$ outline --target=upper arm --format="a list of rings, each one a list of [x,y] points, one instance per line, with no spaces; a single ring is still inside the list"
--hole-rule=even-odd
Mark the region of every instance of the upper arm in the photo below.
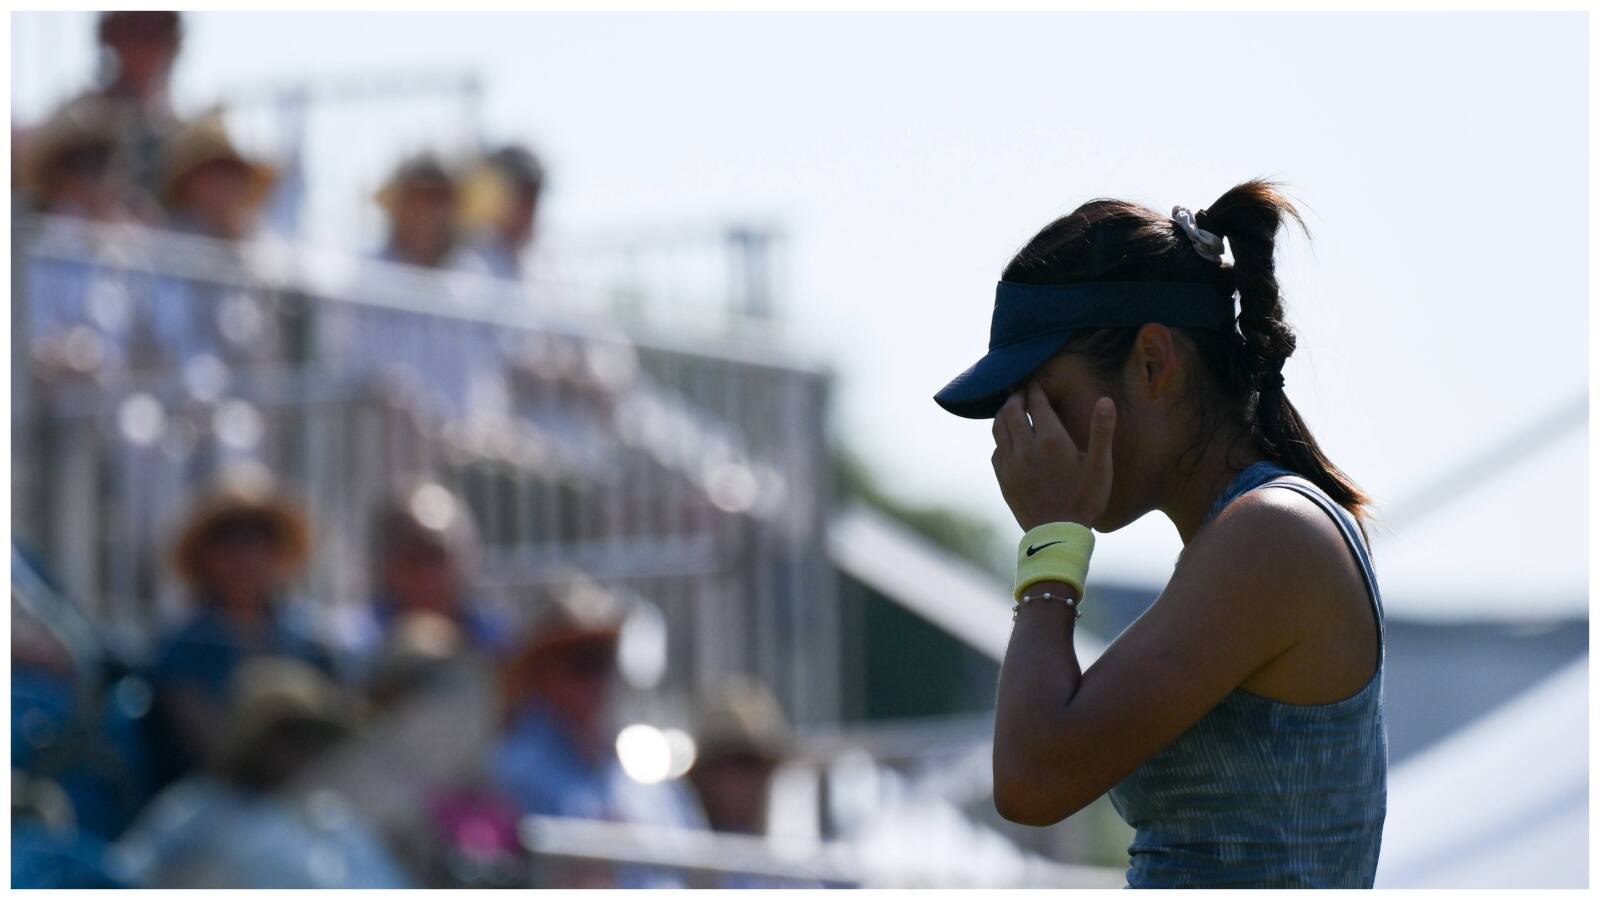
[[[1188,729],[1252,673],[1302,640],[1314,618],[1316,570],[1328,567],[1327,534],[1295,499],[1271,497],[1289,493],[1258,491],[1243,495],[1191,542],[1171,580],[1153,605],[1118,637],[1082,676],[1071,700],[1051,718],[1029,770],[1061,819],[1091,802]]]

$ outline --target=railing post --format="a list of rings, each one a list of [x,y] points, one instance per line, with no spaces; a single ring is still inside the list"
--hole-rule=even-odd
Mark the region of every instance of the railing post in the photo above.
[[[772,267],[771,255],[773,236],[768,231],[748,226],[734,226],[727,231],[726,238],[731,269],[731,285],[730,310],[736,318],[744,317],[766,319],[773,315]]]

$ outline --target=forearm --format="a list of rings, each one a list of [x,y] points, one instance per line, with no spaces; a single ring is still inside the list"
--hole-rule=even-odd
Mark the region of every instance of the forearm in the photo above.
[[[1116,419],[1116,404],[1107,395],[1097,398],[1090,418],[1088,450],[1081,454],[1037,379],[1030,379],[1025,388],[1013,391],[995,417],[996,450],[991,459],[1002,492],[1029,544],[1018,549],[1018,577],[1031,593],[1077,598],[1081,593],[1061,580],[1066,577],[1081,585],[1093,545],[1093,527],[1108,505],[1112,481],[1111,443]],[[1073,646],[1075,608],[1054,597],[1021,605],[1001,669],[993,752],[996,808],[1009,820],[1044,825],[1064,817],[1082,805],[1073,792],[1078,780],[1070,741],[1063,740],[1069,718],[1068,709],[1078,692],[1082,674]]]
[[[1022,605],[1000,671],[993,753],[996,803],[1004,815],[1022,822],[1039,816],[1038,807],[1049,793],[1045,775],[1055,768],[1064,747],[1057,727],[1077,690],[1082,674],[1074,649],[1075,610],[1059,599],[1038,600]],[[1061,582],[1041,582],[1029,587],[1030,595],[1078,596],[1076,590]]]

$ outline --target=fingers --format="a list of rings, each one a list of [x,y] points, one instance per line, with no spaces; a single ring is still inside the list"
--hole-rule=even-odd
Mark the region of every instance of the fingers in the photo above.
[[[1031,427],[1027,422],[1022,394],[1014,391],[1008,397],[995,417],[995,427],[998,439],[1000,431],[1005,433],[1003,449],[1008,454],[1014,451],[1017,444],[1031,435]]]
[[[1111,447],[1116,421],[1116,403],[1109,397],[1101,397],[1096,403],[1091,416],[1087,452],[1085,460],[1085,475],[1090,485],[1109,485],[1111,473]]]
[[[1032,417],[1034,433],[1047,445],[1059,441],[1076,452],[1076,447],[1050,404],[1041,384],[1036,380],[1030,380],[1026,388],[1027,412]]]
[[[992,422],[992,433],[996,446],[996,459],[1002,455],[1009,455],[1012,451],[1012,440],[1004,418],[998,411]]]

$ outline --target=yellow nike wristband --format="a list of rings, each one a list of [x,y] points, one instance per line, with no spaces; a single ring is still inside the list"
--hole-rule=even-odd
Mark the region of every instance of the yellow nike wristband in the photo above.
[[[1043,581],[1061,581],[1076,588],[1080,600],[1083,596],[1089,560],[1094,547],[1094,534],[1092,529],[1075,522],[1053,522],[1040,525],[1026,532],[1019,543],[1014,598],[1019,600],[1028,586]]]

